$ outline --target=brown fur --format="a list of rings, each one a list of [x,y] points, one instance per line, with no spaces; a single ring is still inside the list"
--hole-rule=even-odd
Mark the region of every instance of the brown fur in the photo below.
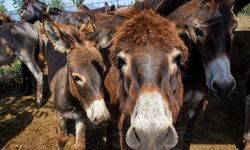
[[[168,51],[171,47],[178,47],[181,51],[183,55],[182,65],[184,65],[187,60],[188,56],[187,50],[183,42],[178,38],[172,38],[173,36],[177,37],[178,35],[173,23],[168,21],[169,20],[164,19],[158,15],[156,15],[151,11],[144,11],[148,16],[144,15],[141,13],[134,17],[130,20],[124,23],[122,27],[119,29],[113,38],[113,45],[111,49],[110,59],[112,64],[116,64],[116,57],[118,53],[122,50],[126,53],[136,54],[142,50],[150,50],[148,49],[140,49],[140,47],[149,44],[147,43],[158,45],[158,50],[162,52],[159,53],[168,53],[171,51]],[[115,101],[119,98],[121,93],[124,93],[119,90],[120,88],[109,86],[112,90],[118,90],[116,93],[116,97],[111,94],[111,103],[116,103]],[[112,78],[113,80],[118,77],[117,70],[111,67],[110,71],[112,72],[112,77],[107,76],[107,79]],[[178,102],[172,105],[173,111],[175,115],[179,111],[178,106],[183,102]],[[161,49],[160,47],[164,42],[164,47],[168,47],[169,49]],[[156,49],[150,49],[152,54]],[[124,39],[128,42],[123,43]],[[153,18],[154,19],[149,19],[149,16]],[[118,84],[122,82],[118,80]]]
[[[0,25],[5,24],[3,23],[8,23],[12,22],[11,18],[4,13],[0,13]]]

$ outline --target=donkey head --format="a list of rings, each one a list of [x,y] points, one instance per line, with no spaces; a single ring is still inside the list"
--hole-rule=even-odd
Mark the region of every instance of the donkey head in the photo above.
[[[31,0],[33,1],[26,0],[23,5],[20,12],[21,19],[31,23],[33,23],[38,20],[41,21],[45,11],[46,11],[47,7],[46,4],[37,0]]]
[[[192,0],[176,10],[168,16],[170,19],[175,20],[180,27],[188,29],[189,34],[192,39],[195,43],[193,49],[196,49],[200,56],[200,60],[202,64],[205,71],[206,83],[207,86],[215,95],[223,97],[224,96],[228,96],[234,89],[236,85],[235,81],[231,73],[230,68],[230,54],[234,32],[236,28],[237,24],[235,17],[232,11],[233,7],[234,1],[230,0]]]
[[[66,60],[68,76],[69,88],[72,96],[78,99],[83,109],[85,110],[88,117],[94,124],[98,124],[102,121],[106,121],[109,117],[109,113],[107,109],[104,101],[103,90],[103,75],[105,70],[105,66],[100,55],[98,50],[94,47],[92,43],[86,39],[85,40],[86,34],[92,33],[91,23],[87,23],[82,25],[80,29],[74,26],[69,25],[55,24],[49,21],[45,21],[44,26],[45,31],[49,40],[57,51],[66,54]]]

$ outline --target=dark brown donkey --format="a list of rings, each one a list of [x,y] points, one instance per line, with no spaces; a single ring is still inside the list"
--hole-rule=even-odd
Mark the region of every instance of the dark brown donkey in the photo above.
[[[40,51],[42,51],[43,45],[43,41],[42,41],[40,33],[30,24],[26,22],[13,22],[15,23],[11,23],[5,24],[0,26],[0,65],[8,64],[9,63],[13,61],[16,56],[18,56],[21,60],[28,68],[31,71],[35,78],[37,83],[37,87],[36,100],[38,106],[40,107],[42,102],[43,94],[43,75],[38,65],[35,60],[35,55]]]
[[[120,143],[121,149],[125,149],[126,145],[133,149],[149,150],[158,149],[169,149],[175,146],[178,140],[177,134],[173,124],[176,120],[178,114],[183,101],[183,88],[181,76],[180,67],[184,65],[188,57],[187,49],[179,37],[176,29],[173,23],[162,17],[150,10],[144,10],[127,21],[118,29],[113,38],[110,54],[111,67],[105,79],[105,86],[110,96],[110,102],[112,106],[117,105],[120,109],[119,114],[119,127]]]
[[[55,24],[46,20],[44,23],[44,29],[49,40],[53,45],[55,49],[47,47],[45,50],[45,57],[47,61],[48,69],[48,76],[50,89],[52,92],[52,96],[54,99],[54,103],[58,116],[58,125],[57,136],[59,147],[61,150],[67,141],[68,138],[66,126],[66,122],[69,118],[75,120],[76,136],[75,149],[79,150],[86,149],[85,142],[85,129],[84,118],[89,118],[93,124],[99,124],[100,122],[108,120],[109,114],[104,101],[103,90],[103,76],[105,69],[102,58],[97,49],[93,46],[91,42],[80,37],[86,37],[86,33],[92,32],[93,26],[91,23],[82,24],[81,29],[74,26],[69,25]],[[50,47],[50,44],[46,45]]]
[[[203,106],[205,100],[206,86],[210,92],[217,97],[227,97],[234,89],[236,84],[230,70],[230,54],[234,32],[237,25],[235,17],[232,11],[233,7],[234,1],[230,0],[192,0],[186,3],[185,3],[168,15],[167,18],[176,22],[178,28],[188,30],[187,35],[183,34],[181,35],[189,49],[190,59],[184,78],[185,92],[185,101],[188,107],[186,112],[188,120],[186,132],[183,139],[187,139],[186,147],[188,150],[192,137],[193,136],[187,133],[192,133],[194,124]],[[163,5],[166,4],[166,0],[160,0],[160,4],[151,3],[159,8],[159,12],[163,14],[163,8],[171,8]],[[167,9],[164,11],[168,12]]]

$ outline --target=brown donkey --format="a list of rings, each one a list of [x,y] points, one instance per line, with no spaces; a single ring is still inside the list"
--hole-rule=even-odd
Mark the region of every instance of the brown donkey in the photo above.
[[[66,126],[67,120],[71,119],[75,120],[76,136],[75,149],[80,150],[86,149],[85,142],[85,129],[84,118],[89,118],[92,123],[98,124],[109,119],[109,113],[104,101],[103,90],[103,75],[105,70],[105,66],[103,63],[102,57],[97,49],[92,45],[91,41],[81,38],[86,36],[89,32],[92,32],[93,26],[90,22],[81,25],[80,29],[74,26],[69,25],[55,24],[46,20],[44,23],[44,28],[47,36],[54,48],[49,47],[52,45],[48,44],[45,50],[45,57],[47,61],[48,69],[48,74],[50,90],[52,91],[52,96],[54,99],[55,108],[58,114],[58,125],[57,136],[59,148],[62,149],[67,141],[68,137]]]
[[[183,88],[180,67],[184,65],[188,57],[187,49],[182,41],[179,37],[174,24],[166,19],[158,15],[151,10],[145,10],[125,22],[114,35],[110,52],[111,67],[105,79],[104,83],[110,97],[110,105],[119,107],[119,113],[112,112],[113,114],[119,114],[119,132],[121,149],[125,149],[126,145],[133,149],[149,150],[156,149],[169,149],[175,146],[178,140],[176,131],[173,125],[178,114],[183,101]]]

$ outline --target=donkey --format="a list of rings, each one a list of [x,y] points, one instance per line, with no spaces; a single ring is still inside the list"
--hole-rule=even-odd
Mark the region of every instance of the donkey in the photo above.
[[[185,102],[188,108],[186,113],[188,119],[186,132],[184,135],[184,139],[188,139],[185,144],[187,149],[189,149],[192,137],[187,133],[192,133],[194,125],[205,103],[205,96],[207,92],[206,86],[215,97],[227,97],[235,88],[236,84],[230,70],[230,54],[234,32],[236,28],[237,24],[235,17],[232,11],[233,7],[234,1],[230,0],[220,0],[216,1],[206,0],[192,0],[186,3],[182,0],[183,4],[179,7],[180,3],[174,3],[173,1],[159,0],[157,4],[153,2],[157,0],[151,0],[152,7],[156,7],[157,11],[163,15],[167,15],[166,17],[171,20],[176,22],[178,28],[187,30],[187,34],[180,35],[185,42],[189,49],[190,59],[184,74],[185,96]],[[170,11],[173,7],[178,8],[170,13]],[[167,6],[167,4],[172,3],[175,5]]]
[[[183,102],[183,88],[180,67],[185,65],[188,58],[188,51],[183,42],[178,35],[174,23],[158,15],[151,10],[135,11],[130,20],[128,20],[118,29],[113,38],[110,50],[110,59],[111,67],[105,78],[104,84],[110,98],[110,105],[119,108],[119,112],[112,112],[113,115],[119,114],[117,119],[119,126],[119,136],[121,149],[125,149],[129,147],[133,149],[149,150],[156,149],[169,149],[175,146],[178,140],[176,131],[173,125]]]
[[[93,26],[90,22],[83,24],[82,25],[81,29],[71,25],[65,25],[51,22],[47,20],[44,23],[44,29],[47,36],[54,49],[47,47],[45,50],[45,57],[47,61],[48,69],[48,76],[50,89],[52,92],[52,96],[54,100],[54,104],[58,115],[58,120],[57,137],[59,148],[62,150],[68,138],[66,124],[67,120],[71,119],[75,120],[76,136],[75,149],[86,149],[85,142],[85,129],[84,118],[88,117],[93,124],[98,124],[109,119],[110,116],[104,101],[103,90],[103,77],[105,69],[101,54],[99,52],[90,41],[84,38],[90,32],[92,32]],[[46,46],[52,46],[49,44]]]
[[[16,23],[11,23],[5,24],[0,26],[0,65],[8,64],[8,63],[12,62],[15,58],[17,56],[21,59],[22,63],[24,63],[34,76],[36,80],[37,83],[36,102],[39,108],[40,107],[42,103],[43,93],[43,75],[38,65],[35,60],[35,57],[39,51],[42,51],[43,47],[43,41],[42,41],[40,33],[30,24],[26,22],[14,22]]]

